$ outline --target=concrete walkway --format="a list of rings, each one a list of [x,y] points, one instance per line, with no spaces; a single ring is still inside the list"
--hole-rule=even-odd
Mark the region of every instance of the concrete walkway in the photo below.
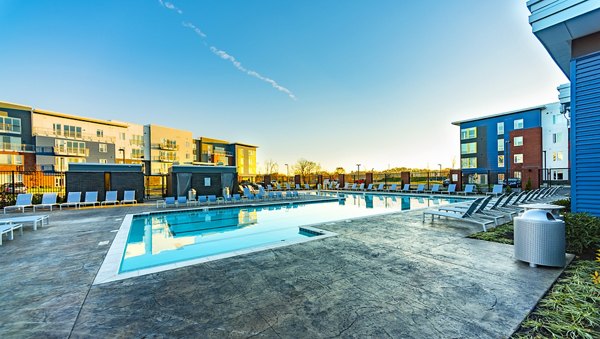
[[[23,237],[17,236],[0,247],[0,338],[45,337],[242,337],[388,337],[443,338],[447,337],[496,338],[509,336],[560,274],[562,269],[531,268],[512,259],[512,246],[467,239],[466,235],[479,231],[479,226],[449,221],[421,223],[421,213],[417,211],[326,224],[319,227],[340,234],[335,237],[221,260],[101,285],[91,285],[110,245],[101,245],[106,241],[111,241],[125,214],[153,210],[152,206],[127,207],[50,212],[50,226],[34,231],[28,226]]]

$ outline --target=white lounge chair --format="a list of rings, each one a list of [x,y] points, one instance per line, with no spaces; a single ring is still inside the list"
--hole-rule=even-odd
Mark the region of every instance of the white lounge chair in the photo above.
[[[79,208],[79,205],[81,201],[81,192],[69,192],[67,196],[67,200],[65,203],[61,203],[59,206],[62,211],[63,206],[64,207],[74,206],[75,208]]]
[[[383,191],[385,186],[383,183],[380,183],[375,190],[378,191]]]
[[[466,184],[465,187],[464,191],[456,192],[457,193],[466,195],[468,194],[472,194],[476,193],[474,191],[475,185],[473,184]]]
[[[0,219],[0,224],[21,223],[19,224],[31,223],[35,232],[39,226],[41,227],[49,224],[49,217],[46,213],[46,215],[32,215],[17,217],[15,217]]]
[[[121,204],[130,203],[137,204],[137,201],[135,197],[135,190],[127,190],[125,191],[124,192],[124,197],[122,201],[120,202]],[[185,199],[185,196],[184,197]]]
[[[390,188],[388,190],[389,192],[393,192],[397,191],[397,184],[392,184]]]
[[[91,205],[95,207],[96,204],[100,204],[100,202],[98,200],[98,192],[96,191],[88,191],[90,192],[86,192],[84,201],[79,204],[80,207],[83,206]]]
[[[105,201],[103,201],[100,203],[101,205],[112,204],[118,204],[119,202],[117,199],[117,191],[107,191],[105,197]]]
[[[408,192],[406,193],[410,192],[410,184],[404,184],[403,188],[402,188],[401,192]]]
[[[20,210],[24,213],[25,208],[29,207],[33,208],[32,201],[32,194],[28,193],[29,194],[18,194],[17,196],[15,205],[11,206],[8,206],[4,207],[4,213],[5,215],[7,210],[15,209]]]
[[[484,231],[487,231],[486,225],[496,224],[494,220],[484,219],[472,216],[477,208],[483,200],[483,198],[479,198],[472,201],[470,205],[466,209],[462,209],[455,211],[442,211],[438,209],[430,209],[423,212],[423,222],[425,222],[425,215],[431,215],[433,223],[434,216],[443,217],[462,220],[469,222],[478,224],[482,226]]]
[[[502,194],[503,190],[503,185],[501,184],[495,184],[493,187],[493,188],[492,192],[487,192],[488,195],[492,195],[497,196],[501,194]]]
[[[18,224],[8,223],[6,224],[0,225],[0,245],[2,245],[2,238],[4,234],[8,234],[8,240],[13,240],[14,238],[14,231],[18,229],[19,231],[20,229],[20,234],[22,237],[23,233],[22,224]]]
[[[438,184],[433,184],[431,190],[427,191],[430,193],[440,193],[439,189],[440,185]]]
[[[418,184],[417,189],[412,192],[419,193],[424,193],[424,189],[425,185],[423,184]]]
[[[58,206],[57,201],[57,193],[44,193],[42,197],[42,200],[40,204],[37,204],[33,206],[33,212],[35,212],[37,207],[38,208],[49,208],[51,212],[54,206]]]

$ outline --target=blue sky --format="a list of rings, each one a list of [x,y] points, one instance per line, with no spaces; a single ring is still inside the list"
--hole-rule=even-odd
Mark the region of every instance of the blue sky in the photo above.
[[[459,132],[453,121],[557,101],[557,86],[568,81],[532,34],[524,1],[488,0],[484,1],[312,0],[222,0],[40,1],[0,0],[2,54],[0,58],[0,100],[87,117],[164,125],[193,131],[194,136],[205,136],[259,145],[258,164],[272,158],[283,169],[302,157],[319,163],[328,170],[342,165],[348,172],[356,167],[382,169],[399,166],[437,168],[438,163],[449,166],[459,158]]]

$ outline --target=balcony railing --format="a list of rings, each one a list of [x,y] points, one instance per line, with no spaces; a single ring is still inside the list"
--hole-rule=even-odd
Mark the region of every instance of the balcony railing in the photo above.
[[[33,152],[35,151],[35,147],[33,145],[23,144],[1,143],[0,143],[0,150],[5,151],[26,152]]]
[[[59,155],[76,156],[85,157],[89,156],[89,149],[87,148],[71,149],[59,147],[53,147],[54,154]]]
[[[0,123],[0,132],[11,133],[21,134],[21,127],[20,125],[18,126],[12,124]]]
[[[115,143],[115,137],[109,136],[99,136],[92,134],[81,133],[81,135],[73,136],[75,135],[64,135],[62,130],[57,134],[55,130],[51,129],[37,127],[33,129],[32,134],[34,136],[43,136],[60,138],[69,139],[82,140],[99,142],[106,143]]]
[[[164,162],[170,163],[178,161],[177,158],[164,156],[159,156],[158,159],[159,161]]]
[[[177,150],[179,149],[179,145],[171,143],[159,143],[158,146],[160,149],[167,150]]]

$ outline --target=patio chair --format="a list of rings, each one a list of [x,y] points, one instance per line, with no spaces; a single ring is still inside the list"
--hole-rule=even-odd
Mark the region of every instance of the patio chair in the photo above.
[[[16,201],[15,205],[9,206],[4,207],[4,214],[6,214],[6,211],[9,210],[15,209],[20,210],[24,213],[25,208],[29,207],[33,208],[32,201],[32,194],[30,193],[27,194],[23,193],[17,195]]]
[[[410,192],[410,184],[404,184],[403,188],[402,188],[401,192],[405,192],[406,193]]]
[[[0,224],[23,224],[24,227],[26,223],[31,223],[34,231],[37,231],[38,225],[41,227],[49,224],[49,215],[45,214],[46,215],[41,215],[32,215],[17,217],[12,217],[8,218],[0,219]]]
[[[433,193],[440,193],[439,189],[440,185],[438,184],[433,184],[431,188],[432,189],[426,192]]]
[[[241,202],[241,195],[237,193],[235,194],[233,194],[232,197],[233,202]]]
[[[373,184],[369,184],[366,190],[368,191],[372,191],[373,189]]]
[[[295,184],[295,189],[297,190],[301,190],[302,188],[301,189],[300,184]]]
[[[362,182],[357,189],[358,190],[363,191],[365,186],[364,182],[363,184]]]
[[[77,209],[78,208],[81,201],[81,192],[68,192],[67,199],[67,201],[59,205],[59,209],[62,210],[63,207],[68,207],[73,206]]]
[[[304,184],[304,189],[306,190],[310,190],[310,185],[307,183]]]
[[[232,197],[230,194],[224,194],[223,197],[223,202],[226,203],[231,203],[233,202]]]
[[[210,204],[216,204],[217,202],[217,200],[216,195],[208,195],[207,197],[209,205]]]
[[[460,191],[455,193],[467,195],[468,194],[472,194],[476,193],[474,191],[475,185],[473,184],[467,184],[465,187],[464,191]]]
[[[388,191],[390,192],[394,192],[397,191],[397,184],[393,184],[389,187]]]
[[[291,188],[289,183],[285,183],[286,190],[291,190]]]
[[[353,190],[357,190],[358,186],[355,182],[350,189]]]
[[[273,189],[272,185],[268,184],[270,185],[267,185],[267,191],[272,191]]]
[[[105,195],[105,200],[100,203],[100,205],[113,204],[117,204],[119,203],[117,199],[117,191],[107,191]]]
[[[441,193],[453,194],[456,193],[456,184],[449,184],[448,187],[449,188],[445,191],[441,191]]]
[[[254,194],[246,187],[245,189],[244,187],[243,194],[244,194],[243,198],[245,198],[249,200],[254,200],[256,198]],[[289,187],[289,184],[288,185]]]
[[[137,201],[135,197],[135,190],[127,190],[125,191],[124,192],[124,197],[120,204],[130,203],[137,204]]]
[[[424,193],[424,189],[425,185],[423,184],[418,184],[417,189],[412,192],[417,193]]]
[[[497,196],[501,194],[502,194],[503,190],[503,185],[501,184],[495,184],[493,187],[492,192],[487,192],[488,195],[492,195]]]
[[[20,233],[21,237],[23,235],[23,231],[22,224],[7,223],[7,224],[0,225],[0,247],[2,244],[2,238],[4,234],[8,234],[8,240],[13,240],[14,238],[14,231],[18,229],[19,231],[20,229]]]
[[[96,204],[100,204],[100,202],[98,200],[98,192],[96,191],[89,191],[87,192],[86,192],[84,201],[79,204],[80,208],[82,206],[92,205],[94,208]]]
[[[383,183],[380,183],[375,190],[378,191],[383,191],[385,186],[384,185]]]
[[[182,196],[177,196],[176,206],[178,207],[181,206],[186,206],[188,205],[188,201],[186,196],[184,195]],[[123,203],[122,201],[121,203]]]
[[[58,206],[57,201],[57,193],[44,193],[42,197],[42,200],[40,204],[37,204],[33,206],[33,212],[35,212],[37,207],[38,208],[49,208],[51,212],[54,206]]]
[[[431,215],[432,223],[434,219],[434,216],[443,217],[454,219],[463,220],[467,222],[475,223],[482,226],[483,231],[487,232],[487,225],[495,224],[494,220],[484,219],[473,216],[475,211],[479,205],[483,200],[483,198],[477,198],[471,202],[467,209],[462,210],[458,211],[443,211],[439,209],[430,209],[423,212],[423,217],[422,221],[425,222],[425,215]]]
[[[471,215],[473,216],[477,216],[484,219],[489,219],[493,220],[496,226],[499,225],[499,220],[507,217],[507,215],[503,213],[498,212],[486,211],[485,209],[488,204],[491,200],[493,196],[488,196],[483,199]],[[438,208],[440,211],[455,212],[463,212],[468,209],[468,206],[462,206],[458,205],[456,206],[442,206]],[[508,217],[510,221],[510,214]]]
[[[208,204],[208,197],[204,195],[200,195],[199,197],[198,195],[198,200],[197,200],[199,205],[206,204]]]
[[[176,197],[165,197],[165,199],[163,200],[157,200],[157,208],[160,207],[161,207],[165,208],[170,206],[177,207],[177,202],[175,198]]]

